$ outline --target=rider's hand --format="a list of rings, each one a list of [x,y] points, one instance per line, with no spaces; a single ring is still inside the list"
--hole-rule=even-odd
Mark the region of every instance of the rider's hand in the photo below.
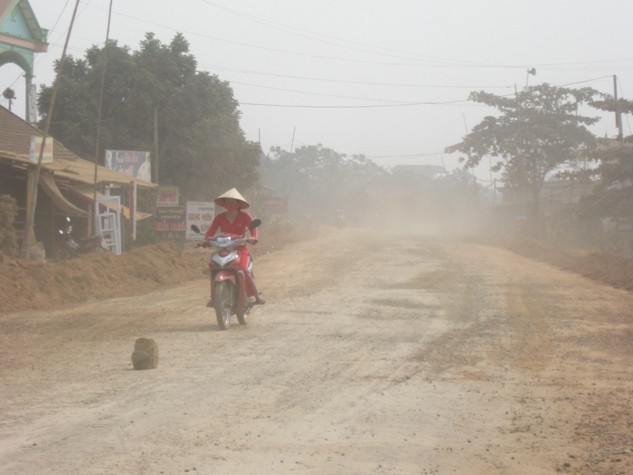
[[[254,238],[251,238],[247,241],[252,245],[253,245],[257,244],[258,240]]]

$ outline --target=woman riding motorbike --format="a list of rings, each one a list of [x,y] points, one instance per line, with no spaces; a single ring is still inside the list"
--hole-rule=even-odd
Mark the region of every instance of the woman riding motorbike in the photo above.
[[[214,201],[215,204],[226,209],[226,211],[216,215],[205,235],[205,240],[212,238],[217,232],[239,235],[245,235],[247,230],[250,232],[251,237],[249,241],[252,244],[256,244],[258,237],[258,228],[248,229],[254,218],[247,212],[242,210],[249,208],[249,204],[235,187],[218,196]],[[252,275],[248,269],[249,262],[251,258],[247,246],[243,245],[238,248],[240,266],[244,272],[245,278],[245,288],[247,296],[255,298],[254,304],[263,304],[266,302],[260,297]],[[211,297],[206,306],[213,307],[214,284],[213,276],[211,276]]]

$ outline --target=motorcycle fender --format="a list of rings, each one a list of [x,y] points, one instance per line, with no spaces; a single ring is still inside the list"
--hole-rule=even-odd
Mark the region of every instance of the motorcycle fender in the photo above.
[[[218,283],[221,282],[225,281],[229,281],[235,285],[237,284],[235,276],[233,273],[223,272],[217,272],[214,277],[214,282]]]

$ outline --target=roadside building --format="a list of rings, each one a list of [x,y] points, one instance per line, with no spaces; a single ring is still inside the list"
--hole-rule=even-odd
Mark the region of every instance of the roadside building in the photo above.
[[[95,232],[97,227],[94,220],[95,212],[103,212],[106,208],[114,206],[106,199],[106,194],[111,186],[119,188],[123,203],[114,211],[120,212],[124,248],[125,246],[125,230],[131,217],[140,220],[150,217],[150,213],[138,211],[134,215],[125,205],[133,177],[97,165],[95,181],[95,164],[76,155],[52,137],[48,137],[46,141],[53,144],[51,161],[42,164],[36,210],[34,231],[36,240],[43,243],[48,255],[52,255],[58,237],[57,232],[69,216],[72,220],[74,231],[78,238],[85,237]],[[0,106],[0,194],[9,194],[18,201],[18,215],[15,225],[19,238],[23,237],[27,205],[32,189],[30,184],[35,166],[31,151],[32,144],[43,137],[42,132],[5,108]],[[147,192],[158,185],[136,178],[136,186],[139,193]],[[103,202],[101,206],[95,205],[95,186],[97,202]]]

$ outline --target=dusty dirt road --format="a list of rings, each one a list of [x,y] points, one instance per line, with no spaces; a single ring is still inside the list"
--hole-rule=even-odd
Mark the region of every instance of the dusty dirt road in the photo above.
[[[0,474],[368,474],[617,474],[633,473],[633,295],[494,247],[422,236],[373,236],[348,229],[258,258],[255,273],[269,303],[253,312],[249,325],[218,332],[214,317],[206,307],[207,281],[201,280],[137,297],[94,302],[46,312],[23,312],[0,316]],[[133,371],[130,356],[137,337],[155,338],[161,352],[156,370]]]

